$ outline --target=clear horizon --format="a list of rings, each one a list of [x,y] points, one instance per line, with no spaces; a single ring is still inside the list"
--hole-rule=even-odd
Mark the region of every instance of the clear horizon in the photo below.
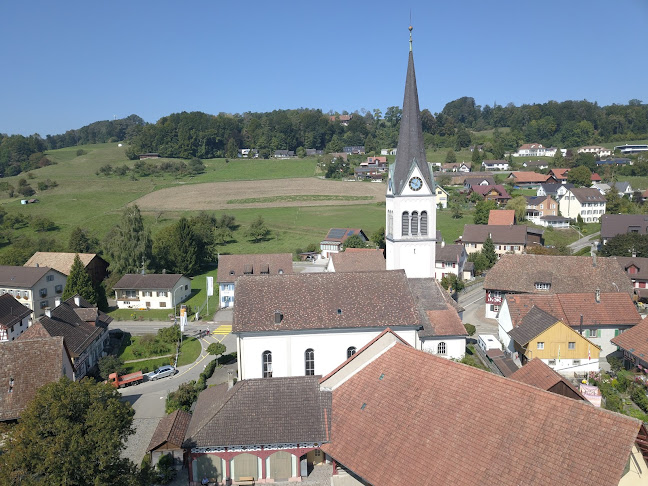
[[[410,6],[412,11],[413,40],[420,106],[436,113],[451,101],[466,95],[475,98],[477,105],[529,104],[584,99],[603,105],[626,104],[631,98],[648,102],[645,23],[648,18],[648,5],[643,0],[548,2],[540,4],[503,0],[488,4],[471,0],[440,6],[417,0],[402,8],[388,1],[330,2],[324,5],[290,1],[277,4],[249,1],[229,4],[198,1],[187,6],[171,1],[89,3],[76,1],[53,4],[42,0],[10,3],[4,8],[6,23],[0,34],[4,74],[0,79],[0,133],[54,135],[98,121],[138,114],[148,123],[175,112],[201,111],[209,114],[259,112],[305,107],[337,112],[401,106],[407,61]]]

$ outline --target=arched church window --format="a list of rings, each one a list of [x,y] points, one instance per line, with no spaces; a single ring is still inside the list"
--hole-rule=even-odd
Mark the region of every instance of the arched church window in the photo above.
[[[271,351],[264,351],[262,354],[263,378],[268,378],[272,377],[272,355]]]
[[[410,234],[409,230],[410,224],[410,220],[409,213],[407,212],[403,212],[402,215],[402,236],[407,236]]]
[[[411,234],[415,236],[419,234],[418,230],[419,222],[418,212],[414,211],[411,216]]]
[[[427,236],[428,232],[428,215],[427,211],[422,211],[420,217],[420,234],[423,236]]]
[[[356,354],[356,347],[355,347],[352,346],[347,349],[347,359]]]
[[[311,347],[305,351],[305,375],[314,375],[314,351]]]
[[[446,354],[446,343],[444,342],[440,342],[437,347],[437,354],[444,355]]]

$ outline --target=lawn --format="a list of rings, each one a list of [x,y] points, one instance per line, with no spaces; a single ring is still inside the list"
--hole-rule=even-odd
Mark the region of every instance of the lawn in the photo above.
[[[130,373],[139,370],[145,373],[152,371],[160,366],[168,364],[173,364],[175,359],[175,347],[170,354],[174,355],[170,357],[156,358],[125,364],[123,373]],[[181,366],[193,363],[200,355],[202,347],[199,340],[195,338],[191,337],[183,340],[178,361],[177,366]],[[129,351],[130,346],[124,349],[119,357],[125,360],[124,355],[132,355],[132,351]]]

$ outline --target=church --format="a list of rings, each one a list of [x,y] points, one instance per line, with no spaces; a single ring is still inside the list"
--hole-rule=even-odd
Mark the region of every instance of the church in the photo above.
[[[244,276],[236,280],[233,332],[237,337],[237,351],[239,358],[239,379],[318,375],[327,375],[388,328],[414,348],[449,359],[460,359],[464,356],[467,334],[459,316],[463,310],[435,280],[436,220],[436,194],[432,170],[426,160],[410,32],[410,47],[396,161],[390,166],[386,200],[386,271],[368,271],[337,273],[315,273],[258,277]]]

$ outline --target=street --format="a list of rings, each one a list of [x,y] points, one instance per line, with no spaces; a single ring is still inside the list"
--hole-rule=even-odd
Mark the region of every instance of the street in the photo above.
[[[189,323],[185,329],[185,336],[198,336],[200,331],[209,330],[209,334],[201,340],[201,353],[197,360],[191,364],[179,367],[177,372],[173,377],[165,378],[155,381],[146,381],[139,385],[120,389],[123,398],[130,403],[135,411],[134,421],[133,425],[136,430],[136,434],[132,435],[127,442],[123,457],[131,458],[138,465],[145,453],[159,420],[165,415],[165,404],[168,393],[176,390],[182,384],[193,380],[197,380],[208,363],[217,357],[207,354],[206,350],[210,343],[219,342],[225,345],[227,349],[226,354],[236,351],[236,339],[231,333],[231,323],[232,311],[217,311],[213,321],[193,323]],[[169,327],[171,323],[156,321],[151,322],[127,321],[114,321],[110,324],[109,329],[119,329],[137,336],[149,333],[157,333],[158,328]],[[227,381],[227,371],[233,369],[236,376],[236,364],[217,368],[208,383],[210,385]]]
[[[485,318],[485,293],[482,282],[472,286],[465,292],[460,294],[458,298],[458,302],[464,309],[462,322],[471,324],[476,327],[476,334],[489,334],[498,335],[498,324],[496,320]]]

